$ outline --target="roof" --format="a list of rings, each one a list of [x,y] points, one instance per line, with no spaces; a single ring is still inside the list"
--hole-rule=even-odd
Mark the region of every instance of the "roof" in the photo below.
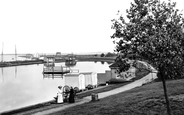
[[[45,58],[55,58],[55,56],[53,55],[49,55],[45,56]]]
[[[115,62],[108,67],[110,68],[119,68],[118,63],[118,62]],[[128,59],[127,63],[131,64],[133,61],[133,60]],[[126,58],[122,60],[127,60],[127,58]],[[120,63],[121,62],[119,62],[119,63]]]
[[[108,67],[111,68],[118,68],[118,63],[116,62],[112,64]]]

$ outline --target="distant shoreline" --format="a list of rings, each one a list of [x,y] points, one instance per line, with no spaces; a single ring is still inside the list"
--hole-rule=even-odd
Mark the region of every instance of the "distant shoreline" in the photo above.
[[[16,66],[29,65],[38,64],[42,64],[47,63],[43,60],[39,59],[35,60],[25,60],[21,61],[23,60],[19,61],[10,61],[0,62],[0,68],[9,67]],[[81,57],[77,57],[76,59],[78,62],[83,61],[92,61],[97,62],[99,61],[104,62],[113,63],[115,59],[115,57],[87,57],[79,56]],[[65,60],[63,59],[59,60],[56,60],[55,63],[65,62]]]

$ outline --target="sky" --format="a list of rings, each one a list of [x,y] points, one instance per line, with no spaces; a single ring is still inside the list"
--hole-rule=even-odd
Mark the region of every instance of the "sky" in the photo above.
[[[58,52],[65,53],[79,53],[102,52],[113,52],[115,48],[115,45],[110,37],[114,32],[111,28],[112,23],[111,20],[117,17],[118,9],[124,17],[126,14],[126,9],[130,8],[130,3],[134,0],[0,0],[0,53],[3,47],[3,53],[6,54],[15,53],[15,46],[16,44],[17,53],[54,53]],[[176,1],[179,7],[182,8],[182,0],[173,0]]]

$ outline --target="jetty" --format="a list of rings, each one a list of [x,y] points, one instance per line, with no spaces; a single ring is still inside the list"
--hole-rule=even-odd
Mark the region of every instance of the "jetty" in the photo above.
[[[66,67],[58,66],[54,67],[48,67],[43,69],[43,74],[63,74],[70,73],[70,71],[71,73],[70,68]]]
[[[60,75],[62,78],[63,74],[66,74],[71,72],[71,70],[69,67],[59,66],[55,66],[56,59],[55,56],[45,56],[44,58],[44,62],[46,62],[44,65],[43,72],[42,72],[45,79],[46,76],[53,75],[51,76]]]

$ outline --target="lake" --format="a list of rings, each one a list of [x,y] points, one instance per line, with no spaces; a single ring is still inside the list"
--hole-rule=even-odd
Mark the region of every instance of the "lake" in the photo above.
[[[38,65],[36,64],[34,65],[18,66],[14,67],[0,68],[0,112],[11,110],[31,105],[47,101],[53,100],[53,97],[55,97],[58,89],[56,88],[60,85],[63,85],[63,79],[62,77],[58,78],[44,78],[42,73],[44,64],[40,64]],[[105,73],[105,70],[110,70],[109,68],[109,64],[105,63],[97,62],[77,62],[77,64],[73,67],[70,68],[79,70],[79,72],[90,72]],[[58,63],[55,65],[66,65],[63,63]]]

